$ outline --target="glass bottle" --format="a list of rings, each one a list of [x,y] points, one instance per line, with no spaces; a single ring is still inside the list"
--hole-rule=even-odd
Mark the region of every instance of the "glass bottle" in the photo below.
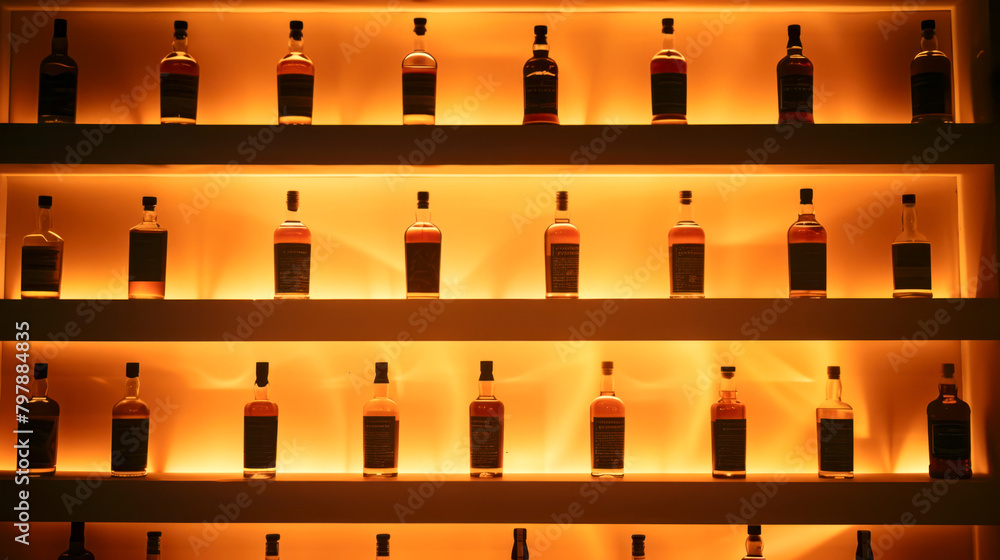
[[[714,478],[746,478],[746,407],[738,398],[735,379],[735,366],[723,366],[721,370],[720,399],[717,403],[713,403],[710,408],[710,415],[712,427],[712,458],[713,466],[712,473]]]
[[[265,560],[279,560],[279,544],[280,534],[266,534],[265,537],[266,541],[265,554]]]
[[[529,560],[529,554],[526,542],[526,528],[514,528],[514,541],[511,554],[511,560]]]
[[[95,558],[93,554],[85,548],[85,522],[71,522],[71,533],[69,541],[69,548],[59,556],[59,560],[94,560]]]
[[[376,560],[389,560],[389,546],[390,534],[377,534],[376,537],[377,542],[376,551]]]
[[[493,361],[481,361],[479,381],[479,397],[470,404],[470,475],[475,478],[498,478],[502,476],[504,451],[504,404],[494,396]]]
[[[314,64],[303,52],[303,21],[292,20],[289,25],[290,29],[287,54],[278,61],[277,68],[277,88],[279,124],[311,124],[313,112],[314,86]]]
[[[856,556],[855,560],[874,560],[874,555],[871,546],[871,532],[867,530],[857,530],[857,537],[858,543],[856,551]]]
[[[644,545],[645,535],[641,534],[635,534],[631,536],[632,542],[632,560],[645,560],[645,552]]]
[[[938,47],[934,20],[924,20],[921,24],[921,50],[912,61],[910,67],[911,85],[912,123],[926,122],[939,123],[954,123],[954,117],[952,99],[952,69],[950,59]]]
[[[558,67],[555,61],[549,57],[549,47],[547,43],[547,26],[537,24],[534,28],[535,36],[533,46],[533,56],[525,64],[523,69],[524,85],[524,115],[523,124],[559,124],[558,113]]]
[[[284,222],[277,227],[273,235],[274,251],[274,265],[275,299],[308,299],[310,291],[311,251],[311,230],[301,222],[298,214],[299,204],[299,191],[286,191],[286,204],[287,214]]]
[[[559,190],[556,199],[557,206],[554,223],[547,228],[544,235],[545,251],[546,298],[578,298],[580,235],[579,229],[570,222],[568,207],[568,192]]]
[[[52,230],[52,218],[51,214],[52,196],[38,196],[38,212],[35,230],[23,238],[21,252],[21,299],[58,299],[61,294],[61,278],[64,249],[64,240]]]
[[[650,62],[653,124],[686,124],[687,96],[687,63],[683,55],[674,48],[674,18],[664,18],[662,21],[663,47]]]
[[[157,223],[156,206],[158,198],[150,196],[142,196],[143,213],[142,222],[129,230],[129,299],[163,299],[165,292],[165,275],[167,260],[167,249],[168,231]]]
[[[244,460],[243,477],[248,478],[270,479],[275,477],[278,427],[278,406],[268,399],[267,391],[269,366],[269,362],[256,362],[256,380],[254,384],[254,400],[244,406]]]
[[[25,425],[25,430],[30,431],[28,450],[28,475],[51,475],[55,473],[57,465],[58,432],[60,415],[60,408],[57,402],[47,396],[48,390],[48,363],[35,363],[33,370],[33,383],[30,400],[24,405],[27,410],[26,414],[28,421]]]
[[[78,73],[78,65],[68,54],[67,23],[66,19],[55,19],[51,54],[45,57],[40,64],[37,123],[47,123],[74,124],[76,120]]]
[[[160,540],[163,533],[159,531],[147,532],[147,547],[146,560],[160,560]]]
[[[939,382],[939,397],[927,405],[928,426],[929,473],[932,478],[941,479],[967,479],[972,477],[971,460],[970,406],[958,397],[957,386],[954,378],[955,370],[954,364],[947,363],[942,366],[942,377]]]
[[[625,406],[622,400],[615,396],[613,377],[613,362],[605,361],[602,365],[602,377],[600,395],[592,401],[590,406],[591,428],[591,475],[595,477],[624,477],[625,427]]]
[[[827,244],[827,232],[816,220],[813,204],[813,188],[802,188],[800,192],[800,209],[798,219],[790,227],[787,234],[788,244],[789,282],[791,298],[826,298]]]
[[[744,557],[744,560],[752,558],[764,558],[763,551],[763,544],[761,536],[761,526],[753,525],[748,526],[748,536],[745,543],[747,553]]]
[[[138,477],[145,476],[147,472],[149,433],[149,408],[146,403],[138,398],[139,390],[139,363],[126,363],[126,378],[124,398],[114,405],[112,413],[111,477]]]
[[[854,478],[854,417],[852,407],[841,400],[842,388],[839,366],[831,366],[827,368],[826,398],[816,410],[818,448],[819,478]]]
[[[435,121],[437,63],[435,58],[425,51],[426,18],[419,17],[414,19],[414,31],[415,35],[414,48],[402,61],[403,119],[403,124],[426,125],[433,125]]]
[[[431,222],[431,214],[429,208],[429,192],[422,191],[417,193],[417,208],[415,222],[406,229],[404,236],[407,290],[407,299],[438,299],[440,291],[440,270],[442,234],[439,228]]]
[[[680,191],[680,218],[674,227],[668,232],[671,278],[671,298],[704,298],[705,231],[693,220],[692,192],[688,190]]]
[[[915,194],[903,194],[902,199],[903,204],[902,221],[902,232],[896,236],[892,244],[893,282],[893,298],[932,298],[931,269],[931,246],[926,237],[917,230],[917,215],[915,207],[916,198]]]
[[[188,25],[187,21],[177,20],[174,25],[172,52],[165,56],[160,63],[160,100],[161,124],[196,124],[199,77],[199,65],[187,51],[188,47],[187,33]]]
[[[777,75],[779,106],[779,112],[778,123],[813,123],[813,65],[809,59],[802,54],[803,49],[800,36],[801,30],[800,25],[788,25],[787,55],[777,64]]]
[[[364,477],[396,477],[398,470],[399,412],[397,404],[388,397],[388,362],[377,362],[375,366],[374,395],[363,407],[363,433]]]

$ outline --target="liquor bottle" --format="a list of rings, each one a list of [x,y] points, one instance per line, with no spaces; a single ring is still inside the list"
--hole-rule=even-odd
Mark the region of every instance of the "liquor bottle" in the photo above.
[[[591,454],[592,464],[591,475],[595,477],[601,476],[624,477],[625,421],[625,406],[622,400],[615,396],[613,380],[613,362],[605,361],[602,365],[602,381],[599,396],[593,400],[590,406],[591,428]]]
[[[663,47],[650,62],[653,124],[686,124],[687,96],[687,63],[683,55],[674,48],[674,18],[662,18]]]
[[[732,366],[722,366],[721,371],[720,400],[710,406],[710,413],[712,428],[712,446],[713,478],[746,478],[746,407],[738,398],[734,377],[736,368]]]
[[[534,28],[535,36],[533,46],[533,56],[525,64],[523,69],[524,85],[524,115],[523,124],[559,124],[558,113],[558,67],[555,61],[549,57],[549,48],[547,42],[547,26],[537,24]]]
[[[529,560],[529,554],[526,542],[526,528],[514,528],[514,541],[511,554],[511,560]]]
[[[51,214],[52,196],[38,196],[38,212],[35,230],[23,238],[21,253],[21,299],[52,298],[59,298],[61,293],[61,278],[64,244],[63,239],[52,230],[52,218]]]
[[[437,63],[435,58],[425,51],[426,18],[414,18],[414,31],[415,35],[414,50],[403,58],[402,64],[403,124],[414,124],[433,125],[435,121]]]
[[[366,403],[363,409],[363,441],[364,477],[396,477],[398,470],[399,414],[397,403],[388,398],[388,362],[377,362],[375,366],[374,397]]]
[[[956,382],[954,378],[955,370],[954,364],[947,363],[942,366],[942,377],[939,382],[939,397],[927,405],[929,454],[930,458],[929,473],[932,478],[943,479],[967,479],[972,477],[971,454],[970,406],[958,397]]]
[[[431,214],[429,208],[429,192],[422,191],[417,193],[417,208],[415,222],[406,229],[404,237],[406,269],[407,299],[435,299],[439,297],[440,287],[440,267],[442,235],[440,229],[431,222]]]
[[[756,525],[748,526],[748,536],[745,543],[747,554],[743,557],[744,560],[752,558],[764,558],[763,551],[763,544],[761,536],[761,526]]]
[[[27,410],[26,415],[28,419],[24,429],[29,431],[28,460],[28,467],[29,475],[50,475],[55,473],[57,464],[57,451],[60,408],[57,402],[47,396],[48,388],[48,363],[34,363],[33,380],[30,400],[24,405]]]
[[[389,560],[389,546],[390,534],[377,534],[376,537],[377,542],[376,551],[376,560]]]
[[[256,380],[254,384],[254,400],[244,406],[244,462],[243,477],[248,478],[274,478],[276,473],[276,462],[278,423],[278,406],[268,399],[267,391],[269,366],[268,362],[256,362]]]
[[[289,22],[290,29],[287,54],[279,60],[277,67],[277,87],[279,124],[311,124],[313,112],[314,84],[314,64],[303,52],[303,22],[295,20]]]
[[[311,254],[311,233],[308,227],[301,222],[298,215],[299,203],[299,191],[287,191],[286,198],[287,215],[284,222],[275,230],[273,238],[274,248],[274,278],[276,299],[308,299],[310,290]]]
[[[85,535],[84,537],[85,526],[85,522],[71,522],[71,533],[69,541],[69,548],[59,556],[59,560],[94,560],[95,558],[93,554],[85,548]]]
[[[118,477],[140,477],[146,475],[149,437],[149,409],[146,403],[138,398],[139,388],[139,364],[131,362],[126,364],[125,397],[114,405],[112,413],[111,476]]]
[[[871,546],[871,532],[867,530],[858,530],[857,535],[858,543],[856,551],[856,556],[855,560],[874,560],[874,555]]]
[[[76,63],[68,54],[67,23],[66,19],[55,19],[51,53],[41,61],[39,77],[38,123],[51,123],[74,124],[76,119],[78,68]]]
[[[893,298],[932,298],[931,269],[931,246],[926,237],[917,230],[917,216],[915,206],[916,194],[903,194],[902,199],[903,204],[902,221],[902,232],[896,236],[892,244],[893,282]]]
[[[645,556],[644,545],[645,535],[641,534],[635,534],[631,536],[632,542],[632,560],[645,560]]]
[[[911,81],[912,123],[926,122],[939,123],[954,123],[954,117],[952,99],[952,69],[950,60],[944,52],[939,51],[934,20],[924,20],[921,24],[921,39],[920,43],[922,51],[915,56],[910,67]]]
[[[178,19],[174,24],[172,52],[165,56],[160,63],[160,100],[161,124],[196,124],[199,77],[199,65],[187,51],[188,46],[187,35],[188,23]]]
[[[143,214],[142,222],[129,230],[129,299],[163,299],[165,292],[165,274],[166,268],[168,231],[157,223],[156,206],[158,198],[150,196],[142,196]]]
[[[266,541],[265,554],[265,560],[279,560],[279,544],[280,534],[266,534],[265,537]]]
[[[473,478],[498,478],[502,476],[504,451],[504,404],[494,396],[493,361],[481,361],[479,383],[479,397],[470,404],[470,473]]]
[[[676,225],[670,229],[668,236],[671,277],[671,298],[704,298],[705,233],[703,229],[693,220],[692,201],[692,191],[680,191],[680,218]]]
[[[147,547],[146,560],[160,560],[160,539],[163,533],[159,531],[152,531],[147,533]]]
[[[820,478],[854,478],[854,430],[853,409],[841,400],[842,388],[839,366],[829,366],[827,371],[826,398],[816,410],[819,472]]]
[[[556,198],[557,206],[554,223],[546,229],[544,238],[545,250],[546,298],[578,298],[580,235],[579,229],[570,222],[568,207],[568,192],[559,190]]]
[[[813,65],[809,59],[802,54],[803,49],[800,36],[801,29],[799,25],[788,25],[787,55],[777,64],[777,75],[779,106],[779,112],[778,123],[813,123]]]
[[[826,230],[816,220],[813,205],[813,188],[802,188],[800,192],[800,209],[798,219],[790,227],[787,234],[788,244],[789,282],[791,298],[826,298],[827,240]]]

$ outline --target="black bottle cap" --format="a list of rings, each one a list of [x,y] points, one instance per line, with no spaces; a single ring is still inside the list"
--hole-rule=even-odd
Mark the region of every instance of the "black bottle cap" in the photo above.
[[[736,370],[735,366],[722,366],[721,369],[722,372],[735,372]]]
[[[800,25],[796,24],[788,25],[788,33],[789,37],[799,38],[801,33],[801,29]]]
[[[905,194],[903,195],[902,196],[902,200],[903,204],[915,204],[916,198],[915,194]]]
[[[152,531],[147,533],[147,555],[156,555],[160,554],[160,538],[163,534],[159,531]]]
[[[813,188],[801,188],[800,191],[800,204],[813,204]]]
[[[38,204],[39,208],[51,209],[52,204],[52,197],[47,195],[40,195],[38,198]]]
[[[537,37],[545,37],[547,34],[547,26],[543,25],[536,25],[534,28],[534,32]]]
[[[612,370],[614,365],[612,361],[602,361],[601,364],[602,370]]]
[[[425,191],[421,191],[417,193],[418,206],[416,207],[419,209],[429,209],[429,192]]]
[[[480,361],[480,374],[479,381],[494,381],[493,372],[493,361]]]
[[[757,525],[752,525],[748,526],[748,535],[761,535],[761,526]]]
[[[827,370],[827,374],[829,379],[840,379],[840,366],[828,366]]]
[[[692,191],[688,190],[684,190],[680,191],[680,198],[683,199],[691,199],[692,197]]]
[[[300,201],[299,191],[287,191],[286,196],[286,206],[289,211],[298,211],[299,207],[299,199]]]
[[[374,383],[381,383],[388,384],[388,366],[387,362],[375,362],[375,374]]]
[[[644,549],[644,545],[645,535],[641,534],[635,534],[631,536],[632,542],[632,556],[645,556]]]
[[[81,522],[73,521],[71,524],[71,531],[70,542],[85,543],[84,533],[85,529],[85,523]]]
[[[674,18],[662,18],[662,33],[667,34],[672,34],[674,31]]]
[[[142,199],[142,204],[145,209],[150,209],[156,206],[157,202],[157,198],[153,196],[143,196]]]
[[[721,374],[723,378],[727,379],[731,379],[734,377],[736,369],[734,366],[722,366],[721,369]]]
[[[953,378],[955,371],[955,367],[953,363],[944,363],[942,366],[942,373],[944,377],[949,378]]]
[[[139,375],[139,363],[135,362],[130,362],[126,364],[126,378],[137,378]]]
[[[923,20],[921,23],[921,28],[922,30],[931,29],[931,30],[935,29],[935,20],[930,19],[932,20]]]
[[[870,542],[871,538],[871,532],[868,530],[858,530],[857,533],[859,542]]]
[[[259,387],[264,387],[268,384],[269,362],[256,362],[256,380],[255,384]]]
[[[290,30],[296,30],[300,31],[304,29],[304,26],[302,21],[297,20],[293,20],[289,22]]]
[[[265,556],[278,556],[278,542],[280,538],[280,534],[265,534],[266,542],[266,549]]]
[[[568,207],[568,191],[558,191],[556,196],[557,208],[560,211],[567,211]]]
[[[389,544],[390,534],[377,534],[376,537],[377,542],[376,555],[383,557],[389,557]]]
[[[48,367],[48,363],[35,363],[33,375],[34,379],[39,380],[47,378]]]
[[[175,20],[174,23],[174,28],[178,30],[186,30],[188,29],[188,25],[187,21],[181,20]]]
[[[67,21],[64,19],[54,19],[54,37],[59,38],[65,38],[67,35]]]
[[[417,36],[422,36],[426,34],[426,30],[427,18],[419,17],[414,19],[414,31]]]

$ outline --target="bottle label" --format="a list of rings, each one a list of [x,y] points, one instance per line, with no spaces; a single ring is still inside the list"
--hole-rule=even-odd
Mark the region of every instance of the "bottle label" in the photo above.
[[[687,91],[687,77],[686,73],[664,72],[651,75],[652,103],[652,115],[669,114],[686,115]]]
[[[534,75],[524,77],[525,114],[557,114],[558,100],[558,80],[556,76],[546,75]]]
[[[714,471],[746,471],[746,419],[716,419],[712,423]]]
[[[363,416],[363,442],[364,468],[373,469],[387,469],[396,467],[396,447],[398,427],[398,420],[392,416]]]
[[[899,243],[892,245],[894,290],[918,289],[931,290],[931,247],[929,243]]]
[[[290,73],[278,75],[277,79],[278,85],[278,104],[279,116],[312,117],[313,107],[314,75]]]
[[[704,293],[704,244],[675,244],[670,246],[671,280],[671,293],[681,294],[686,293]]]
[[[813,290],[826,291],[826,285],[827,247],[825,243],[788,243],[788,249],[790,290]]]
[[[149,418],[137,418],[135,419],[112,419],[112,446],[111,465],[113,471],[128,472],[136,472],[145,470],[147,465],[149,430]]]
[[[475,469],[495,469],[501,466],[501,445],[503,428],[500,419],[494,416],[470,416],[470,445],[471,467]]]
[[[819,456],[820,470],[832,472],[852,472],[854,468],[854,430],[853,419],[820,419],[818,425]]]
[[[309,294],[310,274],[311,244],[305,243],[274,243],[275,294]]]
[[[779,113],[803,113],[811,115],[813,111],[813,75],[791,74],[779,77]]]
[[[196,120],[199,76],[193,75],[161,72],[160,77],[161,82],[160,87],[161,118],[180,118]]]
[[[143,233],[138,230],[131,230],[129,238],[129,282],[164,282],[167,252],[167,231],[148,233]]]
[[[56,117],[75,123],[77,95],[77,74],[73,72],[65,72],[53,75],[40,73],[38,111],[38,115],[40,122],[46,117]]]
[[[29,407],[28,420],[24,429],[34,432],[29,435],[28,453],[29,468],[50,468],[56,466],[58,430],[58,418],[32,418]]]
[[[22,246],[21,291],[59,292],[60,288],[61,266],[61,255],[58,249],[50,247]]]
[[[410,72],[404,72],[402,76],[403,96],[403,114],[408,115],[414,114],[421,115],[435,115],[436,97],[436,73]]]
[[[405,243],[407,293],[439,293],[439,278],[441,251],[441,243]]]
[[[911,90],[912,112],[914,117],[923,115],[936,114],[950,114],[950,82],[948,74],[940,72],[925,72],[911,76]]]
[[[276,451],[278,428],[278,416],[266,416],[260,417],[244,416],[244,468],[257,469],[276,468]]]
[[[553,243],[550,247],[549,263],[551,283],[549,291],[553,293],[578,293],[579,261],[579,244],[570,243],[560,244]]]
[[[971,443],[970,422],[966,420],[929,420],[930,452],[932,457],[942,460],[969,460],[971,456]]]
[[[610,418],[594,417],[592,423],[593,469],[624,469],[624,461],[625,418]]]

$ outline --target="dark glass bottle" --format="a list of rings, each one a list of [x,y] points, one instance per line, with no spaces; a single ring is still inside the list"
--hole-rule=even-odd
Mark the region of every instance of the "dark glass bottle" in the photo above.
[[[94,555],[85,548],[85,539],[84,534],[85,526],[84,522],[71,522],[71,534],[69,542],[69,548],[59,556],[59,560],[95,560]]]
[[[523,69],[524,85],[524,115],[523,124],[559,124],[558,113],[558,67],[555,61],[549,57],[549,47],[547,43],[547,26],[539,25],[534,27],[535,35],[533,46],[533,56],[525,64]]]
[[[528,548],[526,544],[526,528],[514,528],[514,541],[511,554],[511,560],[529,560],[529,555]]]
[[[939,397],[927,405],[929,454],[929,473],[932,478],[967,479],[972,477],[971,460],[970,406],[958,397],[957,388],[954,377],[955,371],[954,364],[947,363],[942,366],[942,377],[939,382]]]
[[[49,123],[74,124],[76,120],[78,65],[68,54],[67,21],[63,19],[55,19],[51,54],[43,59],[40,66],[38,106],[38,123]]]
[[[417,195],[417,206],[415,222],[408,227],[404,234],[407,299],[437,299],[440,294],[440,271],[442,240],[441,230],[432,223],[429,207],[429,193],[421,190]]]
[[[874,560],[873,551],[871,547],[871,532],[866,530],[858,530],[857,535],[858,543],[856,551],[856,556],[855,560]]]
[[[269,362],[256,362],[256,380],[254,384],[254,400],[246,404],[244,408],[244,478],[274,478],[276,474],[276,464],[278,421],[278,405],[268,399],[267,391],[269,366]]]
[[[921,24],[921,51],[915,57],[910,65],[911,86],[912,123],[926,122],[937,123],[954,123],[954,116],[952,98],[952,68],[950,59],[938,47],[934,20],[924,20]]]
[[[48,363],[34,363],[34,383],[31,394],[31,398],[26,404],[28,420],[25,428],[31,432],[28,451],[29,475],[51,475],[55,473],[57,464],[57,449],[60,408],[57,402],[47,396],[48,388]]]
[[[801,30],[799,25],[788,25],[787,55],[777,64],[777,75],[779,106],[778,124],[795,122],[800,123],[813,123],[813,65],[809,59],[802,54],[803,49],[800,36]]]
[[[797,220],[790,227],[787,234],[788,246],[789,284],[791,298],[825,298],[827,294],[826,288],[827,266],[827,231],[816,219],[813,203],[813,188],[802,188],[800,192],[800,210]]]

